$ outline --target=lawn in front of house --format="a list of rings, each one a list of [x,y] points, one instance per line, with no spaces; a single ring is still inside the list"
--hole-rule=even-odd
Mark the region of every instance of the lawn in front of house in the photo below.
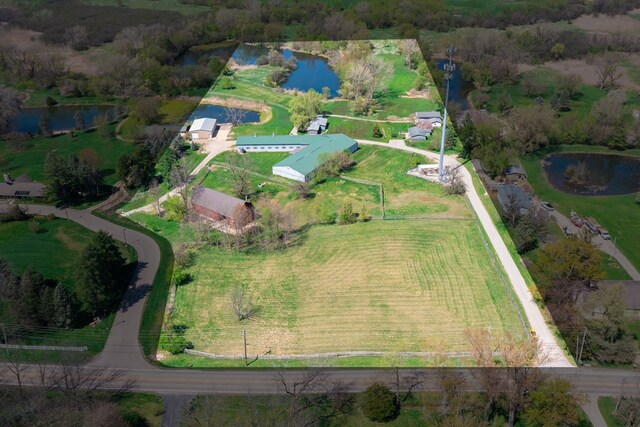
[[[115,172],[116,161],[120,156],[132,153],[135,149],[134,144],[116,139],[115,137],[105,138],[101,136],[94,130],[77,132],[75,138],[68,134],[51,137],[37,137],[20,142],[4,140],[0,142],[0,162],[3,172],[8,173],[15,177],[25,173],[29,174],[34,180],[45,183],[44,168],[46,158],[49,152],[55,151],[59,155],[66,157],[74,153],[81,159],[85,157],[98,159],[98,167],[104,178],[105,184],[112,185],[118,181]],[[115,125],[110,125],[111,132],[115,129]]]
[[[466,328],[485,328],[490,324],[495,331],[523,332],[517,313],[497,272],[482,254],[486,251],[475,223],[469,220],[420,220],[416,221],[375,221],[342,226],[334,225],[313,227],[289,248],[276,252],[252,251],[248,253],[226,252],[218,248],[205,248],[199,251],[195,265],[187,269],[194,281],[178,288],[173,323],[188,326],[186,334],[197,350],[227,354],[243,354],[241,330],[247,330],[250,354],[299,354],[321,352],[367,350],[396,352],[403,351],[468,351],[468,343],[464,333]],[[230,304],[232,288],[242,285],[261,309],[255,319],[238,323]],[[171,357],[163,362],[171,365]]]
[[[582,216],[592,216],[603,226],[607,229],[612,237],[616,241],[616,245],[633,264],[636,268],[640,269],[640,253],[637,249],[637,243],[640,239],[640,222],[638,218],[640,214],[640,205],[636,201],[636,194],[632,194],[616,196],[585,196],[569,194],[555,189],[549,184],[541,162],[544,157],[552,151],[550,150],[521,157],[522,164],[527,172],[529,183],[533,186],[536,196],[553,204],[557,210],[568,217],[572,209]],[[612,152],[604,147],[581,146],[560,146],[554,148],[554,152]],[[640,150],[626,150],[624,155],[640,155]]]

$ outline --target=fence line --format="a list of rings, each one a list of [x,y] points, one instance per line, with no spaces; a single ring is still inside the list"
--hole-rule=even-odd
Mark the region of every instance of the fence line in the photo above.
[[[402,358],[415,357],[421,357],[428,358],[445,356],[449,358],[470,357],[472,356],[471,352],[452,352],[448,353],[428,352],[396,352],[356,351],[347,351],[345,352],[315,353],[308,354],[286,355],[281,355],[265,354],[257,358],[264,360],[297,360],[320,359],[359,357],[380,357],[389,356]],[[191,355],[206,357],[211,359],[234,360],[243,360],[246,356],[240,355],[214,354],[191,349],[186,349],[184,352]],[[494,357],[500,357],[499,352],[494,352]]]
[[[67,351],[80,352],[89,351],[87,346],[80,347],[66,346],[57,346],[35,345],[27,345],[5,344],[0,344],[0,348],[8,349],[27,350],[32,350],[55,351]]]
[[[378,182],[370,181],[365,179],[349,177],[344,175],[340,175],[339,177],[344,180],[353,182],[365,185],[378,186],[380,190],[381,207],[382,213],[382,218],[380,219],[385,219],[385,208],[384,189],[383,184]]]

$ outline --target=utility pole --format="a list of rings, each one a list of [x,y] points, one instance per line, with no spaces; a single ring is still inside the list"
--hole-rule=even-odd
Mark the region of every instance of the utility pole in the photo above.
[[[2,327],[4,340],[7,357],[8,360],[9,358],[9,351],[8,342],[6,334],[5,324],[3,323],[2,322]]]
[[[581,363],[581,359],[585,342],[587,333],[587,328],[585,327],[579,353],[578,358],[578,365],[582,364]]]
[[[248,366],[247,349],[247,343],[246,330],[243,330],[244,349],[244,352],[245,366]]]
[[[126,229],[124,228],[123,227],[123,231],[124,241],[125,245],[127,245],[126,233]]]
[[[448,101],[449,97],[450,81],[453,77],[453,73],[456,68],[456,64],[453,63],[452,58],[456,51],[456,48],[452,45],[448,48],[449,60],[448,64],[444,64],[444,75],[446,82],[446,90],[444,110],[444,115],[442,128],[443,128],[441,140],[439,163],[439,178],[440,182],[444,182],[444,152],[446,137],[447,119]]]

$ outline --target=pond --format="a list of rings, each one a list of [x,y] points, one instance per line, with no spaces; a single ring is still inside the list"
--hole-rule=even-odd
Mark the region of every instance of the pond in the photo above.
[[[15,118],[12,125],[12,130],[20,132],[37,134],[41,117],[45,114],[49,119],[49,129],[52,131],[60,131],[71,130],[75,128],[75,115],[77,111],[81,111],[86,127],[91,127],[95,118],[108,112],[113,115],[113,106],[109,105],[67,105],[63,106],[47,107],[24,108]]]
[[[462,76],[461,69],[462,63],[455,61],[456,67],[450,82],[449,102],[455,102],[459,104],[462,110],[466,110],[471,109],[467,99],[467,96],[470,91],[474,89],[474,85],[464,80]],[[446,59],[439,59],[436,61],[439,70],[443,70],[445,65],[449,61]],[[445,93],[443,89],[442,94],[442,98],[444,102]]]
[[[215,119],[222,123],[229,122],[227,115],[223,106],[206,104],[199,104],[187,120],[191,122],[196,119],[206,117]],[[260,116],[259,112],[248,110],[243,110],[246,114],[241,118],[240,122],[245,123],[260,122]]]
[[[280,87],[287,89],[297,89],[305,91],[313,89],[320,93],[324,87],[328,87],[332,97],[337,97],[341,82],[338,76],[329,65],[327,59],[319,56],[283,49],[282,53],[285,58],[295,57],[298,66]],[[257,58],[268,54],[269,49],[263,46],[241,44],[235,50],[231,56],[238,65],[255,65]],[[204,58],[216,55],[222,58],[228,58],[231,47],[210,49],[190,50],[179,58],[178,63],[184,65],[195,65]]]
[[[620,195],[633,193],[640,190],[640,158],[622,155],[591,153],[557,153],[547,156],[544,160],[544,170],[548,180],[554,188],[567,193],[583,195]],[[584,179],[576,180],[580,183],[571,183],[566,177],[566,172],[569,167],[577,168],[579,165],[584,171]]]

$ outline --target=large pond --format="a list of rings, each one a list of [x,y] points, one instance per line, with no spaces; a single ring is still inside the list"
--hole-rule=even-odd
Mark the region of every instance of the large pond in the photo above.
[[[618,195],[634,193],[640,190],[640,158],[622,155],[587,153],[556,153],[546,157],[544,161],[544,169],[549,181],[554,188],[567,193],[585,195]],[[586,173],[579,183],[571,183],[566,174],[567,169],[571,167],[577,168],[579,165]]]
[[[449,102],[455,102],[460,105],[462,110],[468,110],[470,106],[467,99],[467,96],[470,91],[474,89],[473,84],[470,83],[464,80],[462,76],[461,69],[462,63],[456,61],[456,68],[452,76],[450,83]],[[444,69],[444,65],[448,63],[448,59],[440,59],[436,60],[439,71]],[[445,92],[442,91],[443,102],[445,97]]]
[[[327,59],[319,56],[302,53],[285,49],[281,51],[285,58],[295,57],[298,66],[281,86],[286,89],[297,89],[305,91],[313,89],[320,93],[324,87],[328,87],[332,97],[337,97],[341,82],[338,76],[329,65]],[[254,65],[258,57],[268,54],[269,49],[263,46],[258,46],[241,44],[235,50],[231,56],[238,65]],[[222,58],[228,58],[230,46],[222,48],[190,50],[179,58],[178,63],[185,65],[195,65],[204,58],[216,55]]]
[[[80,111],[84,120],[85,126],[89,127],[93,126],[95,117],[108,113],[113,114],[113,106],[109,105],[68,105],[64,106],[24,108],[13,121],[12,130],[20,132],[38,134],[39,124],[42,116],[45,115],[49,121],[49,129],[52,131],[62,131],[74,129],[76,126],[75,116],[76,112]]]
[[[213,118],[223,123],[230,121],[224,107],[216,105],[200,104],[197,107],[191,115],[188,120],[192,122],[194,120],[200,118]],[[250,110],[243,110],[246,114],[239,120],[243,123],[260,122],[260,115],[258,112]]]

